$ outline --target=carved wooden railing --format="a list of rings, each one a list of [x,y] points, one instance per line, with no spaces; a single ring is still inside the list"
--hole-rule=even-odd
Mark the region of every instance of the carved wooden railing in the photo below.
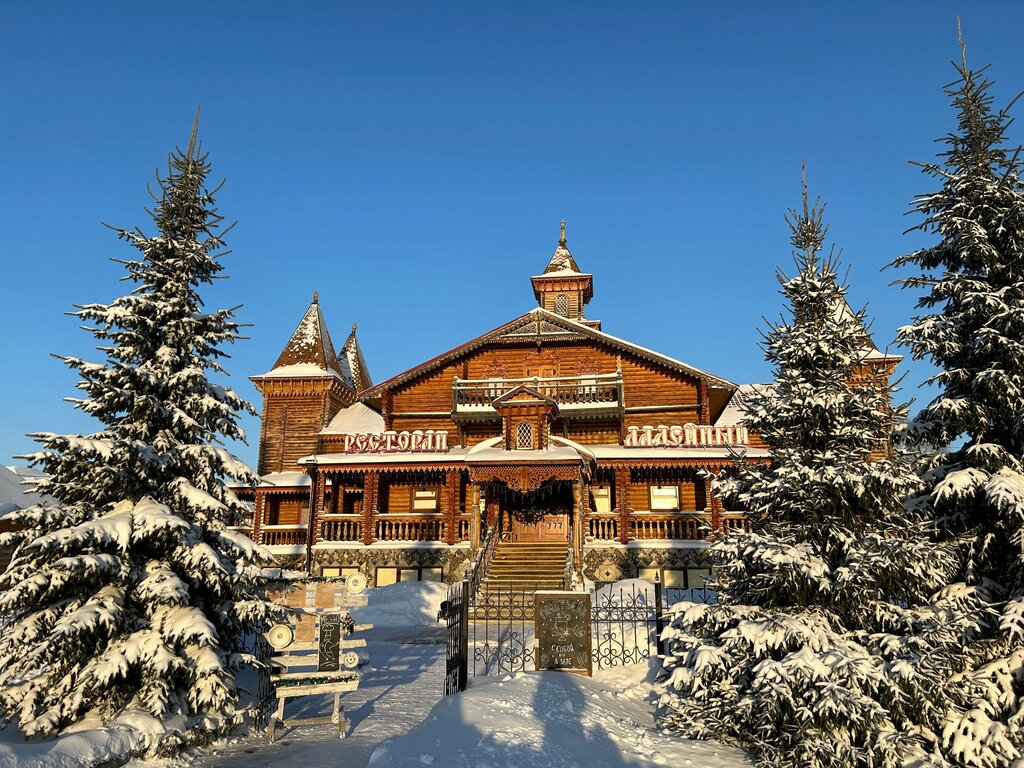
[[[720,523],[723,534],[745,532],[749,533],[751,529],[749,519],[744,512],[722,512],[720,515]]]
[[[618,531],[619,515],[616,513],[591,513],[587,519],[587,532],[588,538],[599,540],[617,540],[619,536]]]
[[[630,516],[629,529],[630,539],[688,540],[695,541],[704,540],[714,535],[712,514],[705,512],[687,512],[667,514],[655,514],[640,512]],[[591,513],[587,515],[586,526],[587,536],[590,540],[605,541],[615,541],[619,539],[619,515],[615,513]],[[746,514],[741,512],[722,512],[719,516],[719,532],[723,535],[750,531],[750,524]]]
[[[455,517],[455,542],[469,541],[471,534],[472,516],[467,514],[461,514]]]
[[[305,545],[308,527],[305,523],[295,525],[261,525],[259,534],[262,544],[270,546],[281,545]]]
[[[453,414],[466,409],[489,407],[496,398],[519,386],[525,386],[535,390],[564,406],[621,406],[623,380],[620,372],[566,377],[530,378],[512,378],[469,380],[455,379],[452,394]]]
[[[376,518],[376,540],[381,541],[443,541],[443,531],[444,521],[441,515],[383,514]]]
[[[711,521],[710,516],[703,513],[685,514],[659,515],[643,513],[635,516],[631,519],[631,538],[642,539],[702,540],[708,536]]]
[[[321,516],[321,523],[320,540],[325,541],[362,541],[363,515],[329,514]]]

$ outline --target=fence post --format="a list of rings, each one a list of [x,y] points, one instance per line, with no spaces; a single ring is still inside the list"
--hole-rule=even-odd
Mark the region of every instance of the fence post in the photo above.
[[[663,602],[662,585],[659,572],[655,576],[654,586],[655,590],[655,603],[656,619],[655,623],[656,633],[656,649],[658,655],[664,655],[664,644],[662,639],[663,621]]]

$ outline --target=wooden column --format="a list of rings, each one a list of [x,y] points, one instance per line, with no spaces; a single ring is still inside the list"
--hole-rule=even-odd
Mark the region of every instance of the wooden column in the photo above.
[[[307,525],[305,568],[307,574],[312,574],[312,548],[314,541],[314,528],[319,525],[318,507],[323,504],[323,488],[324,484],[323,473],[319,472],[315,465],[306,469],[310,478],[309,511]]]
[[[266,494],[256,489],[254,499],[253,524],[251,534],[254,542],[261,543],[261,529],[266,507]]]
[[[711,523],[714,534],[721,534],[721,520],[722,504],[713,490],[711,479],[705,479],[706,491],[711,513]]]
[[[459,487],[460,472],[457,470],[448,470],[446,474],[446,495],[447,507],[445,511],[445,542],[449,545],[455,544],[457,539],[456,522],[456,518],[458,513]]]
[[[367,472],[364,476],[363,509],[363,545],[370,545],[374,539],[378,487],[379,483],[379,472]]]
[[[615,489],[619,515],[619,539],[621,543],[626,544],[629,540],[629,516],[628,497],[629,469],[626,467],[618,467],[616,471]]]
[[[470,539],[470,549],[471,555],[474,555],[479,546],[480,536],[480,503],[481,491],[479,483],[470,483],[469,488],[469,505],[471,510]]]
[[[581,478],[573,483],[574,507],[573,523],[574,535],[574,557],[577,571],[582,570],[582,558],[585,518],[589,504],[589,484]]]
[[[698,424],[702,425],[706,425],[710,423],[710,416],[707,383],[702,377],[698,382]]]

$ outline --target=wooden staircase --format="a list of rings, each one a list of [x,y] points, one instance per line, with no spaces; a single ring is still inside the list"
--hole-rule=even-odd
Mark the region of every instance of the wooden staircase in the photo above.
[[[481,584],[481,591],[522,591],[531,593],[537,590],[563,590],[563,580],[569,545],[568,541],[528,542],[499,541],[493,559]]]

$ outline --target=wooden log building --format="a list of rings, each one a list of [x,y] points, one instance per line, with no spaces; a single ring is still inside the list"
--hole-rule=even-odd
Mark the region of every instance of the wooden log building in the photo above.
[[[262,481],[252,493],[253,518],[245,528],[286,566],[319,575],[343,575],[359,570],[375,585],[422,579],[453,581],[464,577],[477,561],[476,580],[537,587],[560,587],[583,576],[598,582],[658,575],[666,586],[699,587],[710,570],[702,553],[711,537],[747,525],[743,512],[722,508],[705,476],[730,468],[739,449],[751,460],[769,461],[766,446],[742,425],[745,395],[758,385],[738,385],[688,364],[608,334],[584,313],[593,296],[593,275],[581,271],[567,246],[563,221],[561,238],[544,272],[531,278],[536,308],[377,385],[372,382],[353,327],[339,354],[334,350],[317,294],[271,371],[252,378],[263,397],[258,469]],[[900,358],[880,353],[866,335],[864,373],[888,380]]]

